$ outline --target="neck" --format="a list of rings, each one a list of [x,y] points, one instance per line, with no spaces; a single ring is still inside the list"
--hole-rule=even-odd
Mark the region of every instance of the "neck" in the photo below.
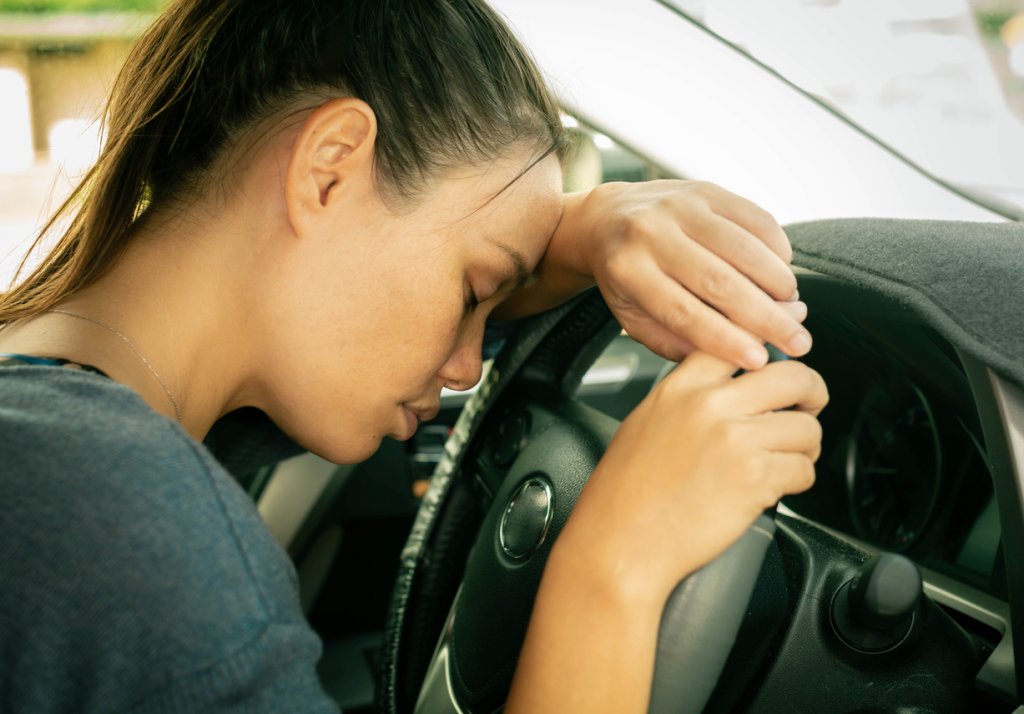
[[[255,236],[228,218],[198,222],[180,214],[172,220],[148,220],[133,238],[128,250],[103,278],[55,307],[90,319],[84,320],[64,314],[47,313],[4,329],[0,335],[0,350],[65,358],[98,367],[111,377],[135,390],[154,410],[175,420],[175,401],[180,411],[182,425],[200,441],[218,417],[243,405],[260,406],[250,338],[258,333],[246,275],[255,275],[245,263],[245,252],[238,250],[241,239]]]

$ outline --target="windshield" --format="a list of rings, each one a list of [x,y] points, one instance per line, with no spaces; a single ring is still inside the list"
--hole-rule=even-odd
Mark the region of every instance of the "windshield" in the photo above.
[[[673,0],[673,5],[776,71],[802,89],[813,94],[929,172],[961,188],[1024,207],[1024,7],[1019,0],[908,0],[881,2],[849,0],[775,0],[766,4],[744,0]]]
[[[1001,216],[949,192],[897,160],[778,79],[687,20],[691,18],[860,126],[932,175],[976,195],[991,196],[1024,208],[1024,2],[1015,0],[775,0],[492,0],[522,35],[564,99],[567,111],[600,132],[588,157],[595,170],[570,170],[566,188],[585,188],[597,181],[679,176],[713,181],[768,208],[781,223],[844,216],[1002,220]],[[96,157],[101,141],[98,122],[108,88],[132,41],[166,0],[0,0],[0,281],[5,290],[38,228]],[[621,150],[634,148],[640,159]]]

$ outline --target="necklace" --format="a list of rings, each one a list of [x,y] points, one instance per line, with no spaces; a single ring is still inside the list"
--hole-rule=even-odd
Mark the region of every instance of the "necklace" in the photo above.
[[[61,314],[87,321],[103,328],[116,335],[131,349],[161,386],[173,407],[177,423],[181,423],[181,413],[177,402],[167,384],[133,342],[124,334],[115,328],[97,319],[65,310],[57,308],[46,310],[47,313]]]

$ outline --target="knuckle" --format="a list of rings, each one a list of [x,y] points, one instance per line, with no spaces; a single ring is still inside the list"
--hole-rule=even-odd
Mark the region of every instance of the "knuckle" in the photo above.
[[[686,380],[680,378],[674,373],[659,383],[652,395],[656,395],[659,402],[668,402],[672,407],[676,407],[680,401],[689,402],[694,399],[691,388]],[[700,405],[699,400],[686,404],[690,408],[695,409],[699,409]],[[681,370],[676,370],[680,377],[682,373]]]
[[[749,226],[757,235],[768,235],[780,230],[779,224],[771,213],[760,207],[755,206],[750,213],[748,220]]]
[[[742,453],[742,449],[744,445],[743,430],[740,424],[734,420],[728,419],[724,419],[717,422],[713,429],[713,437],[721,447],[725,449],[727,453],[734,456]]]
[[[813,486],[816,480],[816,472],[813,461],[808,458],[806,459],[801,459],[802,468],[799,476],[800,482],[800,492],[805,491]]]
[[[776,506],[781,497],[781,495],[773,488],[766,488],[761,491],[761,496],[758,503],[759,509],[761,511]]]
[[[794,432],[800,436],[801,442],[809,444],[814,443],[820,443],[823,433],[821,424],[815,416],[804,412],[788,412],[789,418],[793,420],[792,424]]]
[[[830,399],[830,393],[827,384],[824,379],[819,373],[815,372],[817,383],[818,393],[819,393],[822,406],[826,406]]]
[[[691,190],[696,193],[703,196],[711,196],[721,192],[724,190],[717,185],[711,182],[703,180],[695,180],[690,183]]]
[[[811,439],[817,444],[820,452],[820,446],[823,436],[823,428],[820,422],[817,418],[808,415],[809,422],[808,427]]]
[[[781,378],[792,381],[801,394],[809,395],[818,392],[823,385],[823,380],[817,372],[805,364],[796,360],[785,360],[778,363]]]
[[[666,326],[672,331],[678,334],[683,334],[688,332],[692,326],[695,318],[694,311],[689,304],[680,300],[675,300],[667,309],[665,320]]]
[[[800,454],[790,461],[784,478],[780,480],[782,494],[793,494],[805,491],[811,487],[815,480],[815,471],[813,463],[808,456]]]
[[[769,363],[763,371],[772,373],[773,378],[779,382],[790,381],[799,378],[798,373],[802,368],[802,364],[794,360],[783,360]]]
[[[659,210],[668,211],[673,211],[679,204],[681,200],[686,200],[686,192],[673,191],[662,193],[652,200],[652,206]]]
[[[737,231],[731,233],[728,237],[724,239],[724,247],[731,259],[737,263],[744,265],[756,266],[760,257],[758,250],[754,243],[746,234]]]
[[[738,456],[739,465],[743,472],[747,485],[751,487],[758,488],[762,487],[768,480],[768,465],[764,455],[760,453],[746,452]]]
[[[790,298],[798,289],[798,282],[795,274],[787,270],[777,272],[779,273],[768,287],[774,294],[773,296],[780,300],[785,300]]]
[[[656,232],[656,227],[653,220],[648,212],[643,210],[635,210],[623,218],[622,235],[627,243],[635,243],[644,241],[649,236]]]
[[[823,385],[823,382],[819,374],[806,365],[802,365],[803,369],[800,377],[801,381],[801,385],[807,394],[814,394],[819,392]]]
[[[794,318],[789,315],[784,308],[772,301],[759,307],[759,324],[763,325],[764,332],[784,342],[788,342],[794,332]]]
[[[700,283],[702,293],[705,298],[716,302],[720,302],[732,295],[735,290],[735,288],[732,278],[726,272],[717,270],[710,270],[702,275]]]
[[[725,411],[724,397],[720,389],[708,388],[700,391],[694,395],[694,402],[693,406],[697,413],[715,416],[723,415]],[[727,422],[723,419],[715,424],[714,429],[717,431],[724,428]]]

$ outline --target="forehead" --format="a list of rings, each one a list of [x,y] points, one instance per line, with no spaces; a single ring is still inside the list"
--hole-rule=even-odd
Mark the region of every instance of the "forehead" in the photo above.
[[[448,180],[437,198],[449,202],[448,207],[457,216],[461,228],[470,228],[477,236],[494,244],[515,262],[522,257],[530,270],[539,257],[536,253],[543,250],[561,215],[561,170],[557,157],[551,154],[539,160],[533,155],[524,153],[518,156],[454,175]]]

